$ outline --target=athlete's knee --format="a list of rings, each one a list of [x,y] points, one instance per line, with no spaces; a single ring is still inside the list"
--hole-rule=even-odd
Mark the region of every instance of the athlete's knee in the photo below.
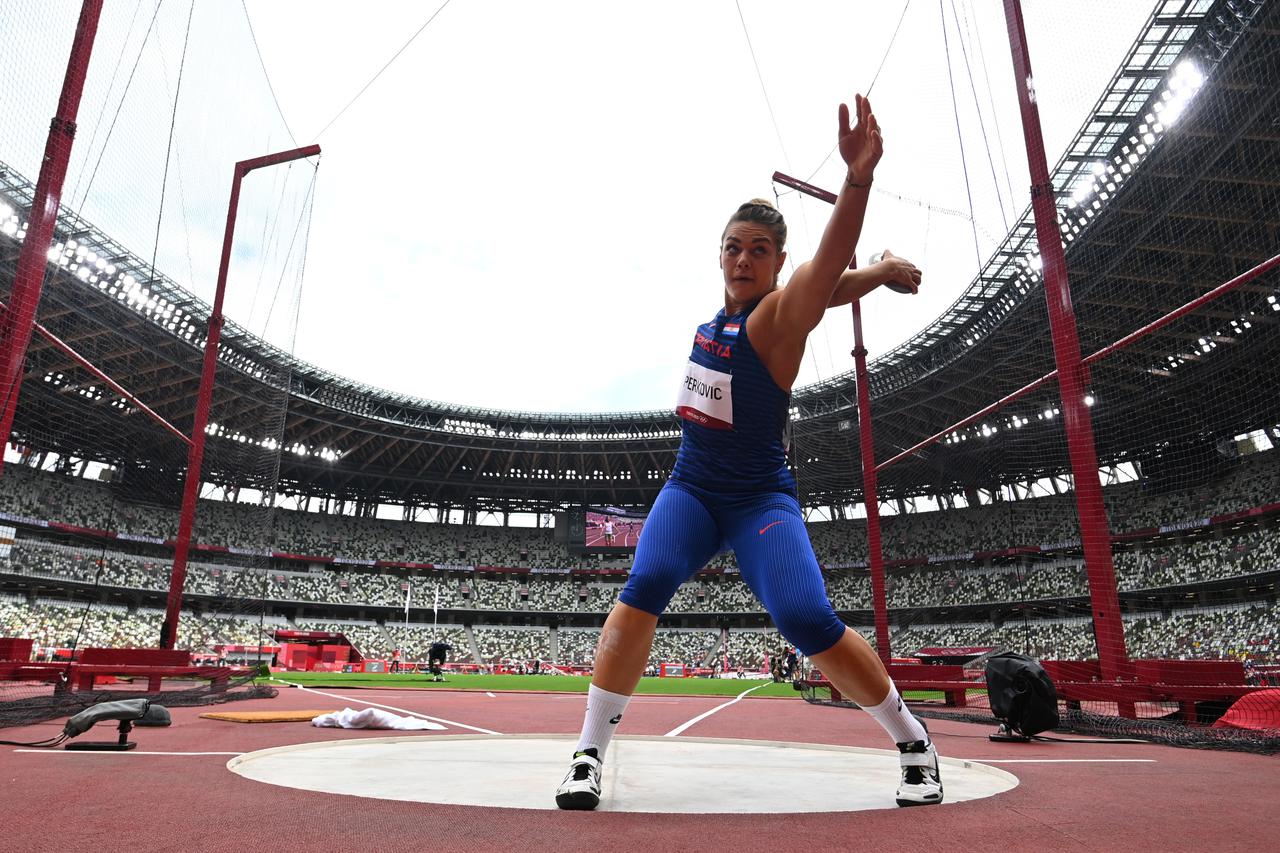
[[[785,602],[771,613],[776,626],[786,639],[804,655],[811,656],[831,648],[844,634],[845,626],[826,600],[819,604],[798,602]]]
[[[665,610],[676,590],[659,573],[638,573],[633,570],[618,598],[618,602],[630,608],[642,611],[655,617],[660,616]]]

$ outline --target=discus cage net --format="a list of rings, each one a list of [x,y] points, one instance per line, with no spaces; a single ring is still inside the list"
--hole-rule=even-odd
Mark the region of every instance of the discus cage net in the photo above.
[[[31,639],[30,661],[69,664],[87,648],[154,648],[161,646],[211,307],[233,167],[237,161],[293,145],[259,61],[248,18],[195,4],[139,4],[135,8],[109,7],[99,18],[30,345],[6,404],[16,402],[0,487],[0,636]],[[270,662],[274,630],[285,623],[266,603],[287,598],[288,581],[271,563],[293,344],[316,171],[313,163],[298,161],[245,180],[224,312],[243,321],[224,324],[212,390],[191,543],[172,646],[207,664]],[[20,1],[7,7],[0,28],[5,51],[0,76],[0,299],[9,305],[32,212],[45,137],[78,23],[70,7]],[[146,679],[92,690],[38,680],[0,680],[0,726],[71,712],[114,695],[145,696]],[[223,690],[198,680],[165,680],[164,704],[198,704],[273,694],[248,667]],[[303,456],[321,452],[297,441],[289,450]]]
[[[1049,166],[1052,229],[1063,246],[1084,382],[1073,392],[1061,382],[1071,340],[1048,316],[1057,293],[1040,246],[1031,195],[1015,194],[1023,211],[946,315],[888,353],[870,353],[869,396],[880,548],[867,536],[850,538],[841,519],[867,516],[864,501],[832,507],[833,523],[810,525],[834,605],[889,658],[953,666],[950,677],[981,683],[986,656],[1007,649],[1044,661],[1054,679],[1071,683],[1060,696],[1064,730],[1138,736],[1184,745],[1278,751],[1280,731],[1266,701],[1237,688],[1280,685],[1276,582],[1280,575],[1280,397],[1276,366],[1280,297],[1280,138],[1273,123],[1280,86],[1275,40],[1280,4],[1259,2],[1160,2],[1072,141]],[[808,486],[818,495],[846,472],[870,494],[859,456],[860,415],[850,394],[846,407],[797,431],[795,451],[809,463],[831,462]],[[991,721],[984,689],[973,689],[961,707],[938,691],[914,694],[939,706],[921,711]],[[876,608],[873,577],[883,566],[885,608]],[[1003,118],[1005,147],[1021,126],[1016,112]],[[807,685],[810,701],[833,701],[828,685]],[[1077,477],[1100,486],[1100,500],[1082,494]],[[1029,157],[1046,157],[1038,138],[1028,138]],[[951,50],[966,36],[956,21]],[[998,109],[985,126],[1002,123]]]

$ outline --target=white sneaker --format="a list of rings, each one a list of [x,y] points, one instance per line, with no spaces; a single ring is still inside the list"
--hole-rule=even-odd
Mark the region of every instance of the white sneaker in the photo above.
[[[590,748],[584,751],[575,752],[568,773],[556,792],[556,802],[559,809],[574,810],[594,810],[600,801],[602,763],[599,759],[597,749]]]
[[[897,806],[912,806],[938,804],[943,802],[943,787],[941,782],[937,752],[930,739],[897,745],[900,753],[900,764],[902,772],[901,782],[896,794]]]

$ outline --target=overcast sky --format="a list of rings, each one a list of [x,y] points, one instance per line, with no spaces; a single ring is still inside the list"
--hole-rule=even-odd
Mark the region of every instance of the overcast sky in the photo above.
[[[830,208],[773,185],[777,169],[835,189],[844,173],[834,147],[837,105],[868,89],[886,141],[858,257],[889,246],[924,268],[924,292],[915,298],[880,292],[867,299],[865,322],[873,358],[929,323],[958,296],[1027,201],[1026,164],[1001,4],[989,0],[912,0],[890,50],[902,2],[513,2],[453,0],[337,121],[330,122],[438,8],[438,4],[262,0],[206,2],[115,0],[106,4],[64,198],[94,223],[202,298],[211,301],[232,162],[316,140],[325,149],[317,173],[305,164],[249,178],[227,315],[322,368],[380,387],[446,402],[536,411],[670,409],[696,324],[709,319],[724,301],[716,248],[726,218],[742,201],[779,192],[795,264],[810,258]],[[1051,168],[1151,13],[1149,2],[1025,3],[1026,25]],[[79,3],[8,0],[0,8],[1,159],[34,181]],[[851,369],[849,309],[837,309],[812,336],[799,386]],[[291,316],[311,189],[315,190],[295,344]],[[280,110],[267,87],[247,23],[252,25]],[[172,121],[175,138],[167,180],[163,169]]]

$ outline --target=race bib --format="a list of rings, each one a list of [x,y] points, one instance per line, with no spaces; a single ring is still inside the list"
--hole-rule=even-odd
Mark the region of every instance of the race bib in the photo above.
[[[687,366],[686,374],[678,395],[676,411],[680,417],[713,429],[733,429],[731,374],[704,367],[690,361]]]

